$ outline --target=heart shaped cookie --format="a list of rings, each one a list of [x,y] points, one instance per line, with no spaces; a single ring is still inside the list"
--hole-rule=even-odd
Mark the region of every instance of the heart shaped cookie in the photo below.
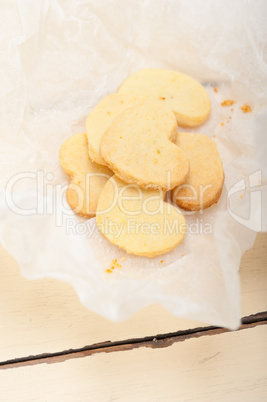
[[[124,249],[129,253],[141,256],[152,257],[167,253],[176,247],[183,239],[186,232],[186,222],[184,217],[178,209],[172,205],[163,201],[164,193],[156,190],[142,190],[135,185],[129,184],[123,182],[114,175],[105,185],[101,193],[98,204],[96,218],[96,222],[98,227],[105,237],[112,243]]]
[[[86,132],[88,143],[89,151],[89,155],[92,160],[97,163],[102,165],[106,165],[105,161],[104,161],[99,152],[100,144],[103,135],[115,117],[126,109],[133,106],[143,103],[150,98],[143,96],[138,96],[126,94],[114,94],[107,96],[99,102],[95,108],[91,111],[87,118],[86,123]]]
[[[67,139],[63,144],[60,150],[60,162],[62,167],[71,179],[70,183],[66,192],[67,201],[72,209],[78,214],[87,217],[95,216],[98,200],[102,189],[107,181],[113,174],[107,167],[101,166],[91,161],[88,155],[88,148],[87,139],[85,133],[78,133]]]
[[[107,165],[119,178],[128,183],[134,183],[143,188],[149,189],[149,188],[169,190],[185,182],[187,176],[189,171],[189,163],[183,151],[172,142],[176,139],[178,128],[174,114],[162,104],[156,101],[149,101],[141,105],[129,108],[116,117],[103,136],[100,147],[100,152]]]
[[[184,151],[190,163],[190,172],[185,183],[172,191],[173,200],[180,207],[186,210],[195,211],[208,208],[219,200],[222,191],[224,180],[224,176],[223,165],[219,155],[215,141],[211,140],[208,136],[202,134],[188,133],[179,133],[176,140],[176,144]]]
[[[206,91],[202,85],[190,76],[174,71],[163,69],[144,69],[133,74],[125,80],[119,88],[117,93],[122,94],[126,93],[138,96],[147,95],[163,103],[174,112],[179,126],[190,127],[198,126],[206,120],[210,113],[211,105],[209,97]]]

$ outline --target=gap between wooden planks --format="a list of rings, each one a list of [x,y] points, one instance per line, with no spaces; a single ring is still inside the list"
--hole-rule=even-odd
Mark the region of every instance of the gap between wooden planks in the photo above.
[[[197,331],[203,335],[203,331],[212,329],[205,326],[199,330],[200,323],[182,320],[172,316],[166,312],[159,306],[154,306],[144,309],[124,323],[112,323],[84,308],[80,303],[73,289],[65,284],[57,281],[48,280],[30,281],[20,277],[17,263],[4,251],[0,257],[0,266],[2,274],[0,285],[0,307],[1,313],[0,332],[1,336],[0,357],[4,367],[9,363],[27,361],[47,357],[70,356],[79,353],[98,353],[112,347],[116,348],[135,343],[134,347],[145,346],[145,342],[150,342],[152,347],[163,347],[171,343],[171,337],[178,336],[180,341],[184,335],[188,339],[190,334]],[[253,249],[247,252],[243,258],[240,269],[242,292],[242,306],[243,316],[259,317],[256,313],[267,310],[267,234],[260,234]],[[156,334],[165,334],[155,343]]]
[[[157,348],[162,348],[170,346],[177,342],[181,342],[190,339],[204,336],[217,335],[232,331],[223,328],[212,326],[205,327],[201,327],[179,331],[167,334],[160,334],[155,336],[151,336],[114,342],[104,342],[76,349],[71,349],[64,351],[53,353],[46,353],[38,355],[19,358],[0,362],[0,369],[17,368],[23,366],[34,365],[44,363],[54,363],[63,362],[70,359],[90,356],[97,353],[108,353],[118,351],[125,351],[142,347]],[[261,325],[267,325],[267,311],[241,318],[242,320],[242,324],[238,330],[231,332],[235,332],[255,327]]]
[[[100,344],[107,341],[118,342],[130,339],[139,339],[149,336],[153,337],[157,334],[169,334],[198,327],[206,324],[174,317],[159,305],[150,306],[141,310],[126,321],[121,323],[113,323],[86,309],[79,301],[74,289],[66,283],[50,279],[31,281],[25,279],[20,276],[18,267],[14,259],[10,256],[0,247],[0,308],[1,312],[0,329],[0,361],[8,361],[27,356],[36,356],[44,353],[51,354],[66,350],[79,350],[86,345]],[[254,247],[243,256],[240,269],[242,295],[242,316],[248,316],[267,310],[267,233],[258,236]]]

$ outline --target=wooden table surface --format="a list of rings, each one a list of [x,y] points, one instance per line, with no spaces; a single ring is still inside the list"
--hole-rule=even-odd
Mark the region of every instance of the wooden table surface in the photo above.
[[[29,281],[21,277],[16,262],[4,249],[0,249],[0,387],[0,401],[43,401],[47,402],[128,401],[267,401],[267,234],[259,234],[253,248],[244,255],[240,268],[243,324],[238,331],[230,331],[206,326],[200,323],[173,317],[158,304],[145,308],[124,323],[112,323],[86,309],[79,301],[72,287],[65,283],[50,279]]]

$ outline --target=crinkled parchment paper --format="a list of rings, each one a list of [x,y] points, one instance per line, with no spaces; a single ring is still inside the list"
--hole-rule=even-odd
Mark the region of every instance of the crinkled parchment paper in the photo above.
[[[1,4],[0,69],[1,73],[0,132],[1,195],[0,202],[0,239],[3,245],[18,261],[23,276],[32,279],[51,277],[67,281],[74,286],[81,300],[87,307],[112,320],[124,320],[143,306],[159,302],[172,314],[235,329],[240,323],[240,295],[238,271],[241,255],[253,244],[257,231],[266,230],[266,192],[267,60],[266,1],[260,1],[124,1],[64,0],[46,1],[24,0],[14,1],[2,0]],[[167,255],[150,259],[131,256],[106,241],[96,230],[94,218],[87,221],[74,215],[66,204],[64,193],[68,180],[59,165],[58,152],[63,141],[74,133],[84,130],[86,116],[102,97],[115,91],[124,78],[133,72],[146,67],[162,67],[187,72],[206,85],[212,101],[212,111],[209,120],[194,131],[206,134],[216,140],[224,164],[226,179],[222,196],[218,204],[201,213],[187,214],[188,232],[183,243]],[[115,257],[122,266],[109,275],[105,271]],[[245,102],[252,107],[252,113],[245,114],[239,109]],[[231,108],[219,105],[227,98],[237,101]]]

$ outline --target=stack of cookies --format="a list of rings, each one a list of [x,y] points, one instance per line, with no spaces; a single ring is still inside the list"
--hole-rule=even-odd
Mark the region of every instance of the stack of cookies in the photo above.
[[[132,254],[152,257],[166,253],[175,248],[184,238],[186,231],[186,221],[180,209],[196,211],[208,208],[219,200],[222,190],[224,179],[223,166],[215,142],[205,135],[178,131],[178,127],[195,127],[204,122],[210,114],[210,100],[204,87],[187,75],[163,69],[147,69],[135,73],[123,82],[116,93],[105,97],[90,113],[86,122],[86,133],[79,133],[66,140],[60,149],[60,163],[71,179],[66,195],[69,204],[76,213],[89,218],[95,216],[98,228],[108,240]],[[164,201],[169,190],[171,195],[168,202]]]

